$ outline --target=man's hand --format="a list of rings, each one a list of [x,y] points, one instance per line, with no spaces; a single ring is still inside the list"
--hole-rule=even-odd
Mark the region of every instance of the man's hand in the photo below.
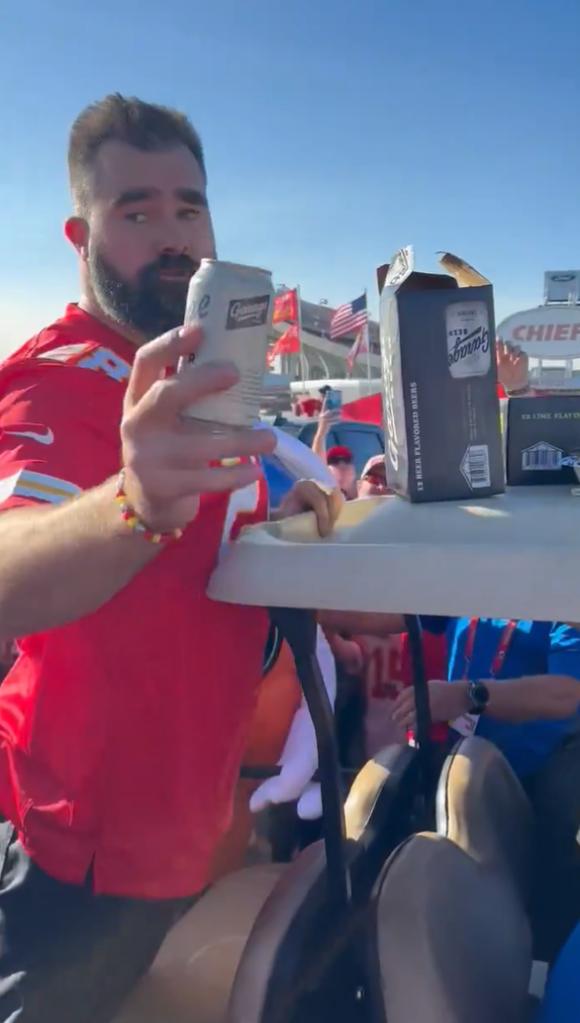
[[[324,487],[313,480],[304,480],[296,483],[282,501],[278,510],[273,518],[277,521],[308,511],[313,511],[316,516],[318,530],[322,538],[330,535],[339,516],[344,502],[344,498],[339,490]]]
[[[207,364],[199,368],[192,367],[177,375],[167,376],[166,370],[177,366],[179,359],[195,352],[202,341],[202,331],[196,327],[187,327],[171,332],[143,346],[136,355],[126,394],[121,428],[122,458],[126,473],[125,488],[128,502],[149,528],[162,532],[185,527],[196,515],[201,494],[232,491],[249,485],[261,476],[259,465],[250,463],[225,466],[218,464],[222,459],[249,458],[271,453],[275,446],[275,436],[268,430],[240,431],[212,428],[182,416],[183,412],[201,398],[227,390],[238,381],[236,368],[228,363]]]
[[[364,668],[365,660],[362,648],[356,641],[350,639],[346,639],[338,634],[331,634],[326,635],[332,652],[336,660],[347,674],[355,676],[361,675]]]
[[[467,682],[428,681],[429,698],[432,722],[450,722],[469,711],[470,705]],[[407,730],[414,730],[416,726],[415,696],[413,687],[411,686],[402,691],[394,701],[392,715],[395,722]]]
[[[498,378],[507,393],[525,389],[529,383],[529,356],[518,347],[498,340],[497,347]]]

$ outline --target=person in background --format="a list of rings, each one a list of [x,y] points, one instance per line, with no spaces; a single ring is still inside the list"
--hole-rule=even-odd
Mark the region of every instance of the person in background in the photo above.
[[[502,752],[521,781],[534,806],[539,822],[541,872],[539,876],[537,914],[542,921],[550,920],[549,932],[544,930],[545,958],[551,960],[580,917],[580,852],[576,838],[580,825],[580,631],[561,622],[512,621],[491,619],[422,618],[424,628],[446,637],[449,654],[447,678],[428,681],[432,720],[451,723],[451,736],[476,734],[494,743]],[[410,690],[398,695],[392,716],[403,727],[412,728],[415,720],[414,693]]]
[[[504,341],[498,337],[496,341],[497,367],[498,381],[506,397],[515,396],[532,396],[536,393],[529,387],[529,361],[528,356],[520,347]]]
[[[342,493],[346,500],[354,500],[357,496],[357,487],[356,470],[352,451],[347,446],[337,445],[330,448],[326,454],[326,462],[329,470],[334,480],[335,485]]]
[[[312,450],[321,460],[325,465],[327,460],[327,438],[330,430],[339,417],[336,410],[329,410],[324,408],[324,400],[319,415],[317,429],[311,445]],[[322,389],[326,392],[327,389]]]
[[[357,680],[357,687],[363,698],[362,748],[356,732],[351,741],[354,756],[360,761],[371,758],[387,745],[407,742],[408,729],[394,719],[393,710],[398,695],[413,683],[412,670],[407,636],[401,619],[401,633],[372,635],[372,616],[342,613],[334,616],[340,623],[341,631],[329,627],[327,632],[332,650],[342,671]],[[360,499],[390,494],[386,473],[386,460],[383,454],[371,457],[363,468],[358,485],[358,495]],[[423,637],[423,656],[428,677],[446,672],[446,648],[444,638],[424,632]],[[447,739],[448,731],[446,726],[434,725],[433,738],[439,742]],[[328,624],[333,613],[324,613],[323,620]]]
[[[529,355],[517,345],[498,339],[497,346],[498,381],[504,393],[499,397],[544,397],[554,394],[562,395],[579,393],[577,388],[563,388],[559,387],[555,390],[550,390],[547,386],[541,389],[533,386],[530,381],[529,362]]]
[[[347,675],[353,676],[363,697],[362,748],[360,741],[354,746],[358,756],[357,766],[377,753],[386,746],[396,743],[405,743],[414,727],[395,718],[394,710],[401,695],[412,689],[413,676],[408,639],[402,616],[391,616],[393,623],[388,632],[384,631],[384,616],[353,612],[325,612],[318,614],[338,664]],[[427,677],[445,673],[447,653],[444,637],[431,634],[425,631],[423,635],[423,656]],[[447,742],[449,733],[447,724],[433,724],[432,737],[438,743]]]
[[[336,409],[327,409],[324,403],[328,392],[333,389],[325,385],[320,391],[323,401],[323,406],[319,417],[317,429],[312,444],[312,450],[330,470],[336,485],[340,489],[347,500],[355,499],[358,495],[357,490],[356,470],[352,451],[347,446],[337,445],[327,450],[327,439],[330,429],[340,418],[340,412]]]
[[[534,1018],[535,1023],[577,1023],[580,1018],[580,924],[573,931],[549,973],[542,1004]]]
[[[519,778],[525,782],[534,777],[575,722],[580,702],[580,633],[562,623],[422,617],[422,625],[427,631],[446,636],[449,654],[447,680],[429,680],[431,712],[434,721],[455,722],[457,735],[476,733],[497,744]],[[415,714],[414,694],[408,691],[398,699],[395,718],[406,727],[413,727]]]
[[[384,496],[393,492],[389,487],[386,474],[386,463],[385,454],[370,457],[363,469],[357,486],[358,496],[361,499],[376,496]]]

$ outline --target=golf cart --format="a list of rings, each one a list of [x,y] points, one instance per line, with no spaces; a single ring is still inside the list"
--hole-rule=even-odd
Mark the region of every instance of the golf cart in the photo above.
[[[400,1023],[521,1023],[531,1019],[532,937],[528,911],[533,840],[531,807],[511,768],[493,745],[474,736],[462,739],[437,773],[429,739],[429,704],[420,651],[420,627],[416,614],[580,621],[580,567],[576,503],[566,488],[522,488],[482,502],[411,505],[394,496],[347,503],[332,537],[320,540],[311,514],[250,529],[231,548],[210,581],[211,598],[268,607],[292,648],[317,735],[324,816],[324,840],[305,849],[292,864],[259,866],[230,875],[208,892],[171,932],[151,970],[117,1018],[116,1023]],[[316,663],[314,615],[309,608],[408,613],[417,709],[416,747],[390,747],[364,767],[353,783],[344,808],[332,715]]]

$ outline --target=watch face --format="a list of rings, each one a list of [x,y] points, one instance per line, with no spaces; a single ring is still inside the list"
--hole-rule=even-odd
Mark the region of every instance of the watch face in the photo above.
[[[470,698],[472,702],[474,711],[476,713],[482,713],[486,708],[489,701],[489,689],[482,683],[474,683],[470,688]]]

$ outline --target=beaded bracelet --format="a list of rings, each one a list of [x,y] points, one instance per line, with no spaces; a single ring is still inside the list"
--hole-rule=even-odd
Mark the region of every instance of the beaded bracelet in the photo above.
[[[125,491],[125,471],[123,468],[118,477],[115,495],[115,499],[120,508],[122,518],[129,528],[140,535],[144,539],[154,544],[166,544],[181,537],[183,533],[183,529],[175,529],[167,533],[156,532],[150,529],[141,519],[134,510],[128,503]]]

